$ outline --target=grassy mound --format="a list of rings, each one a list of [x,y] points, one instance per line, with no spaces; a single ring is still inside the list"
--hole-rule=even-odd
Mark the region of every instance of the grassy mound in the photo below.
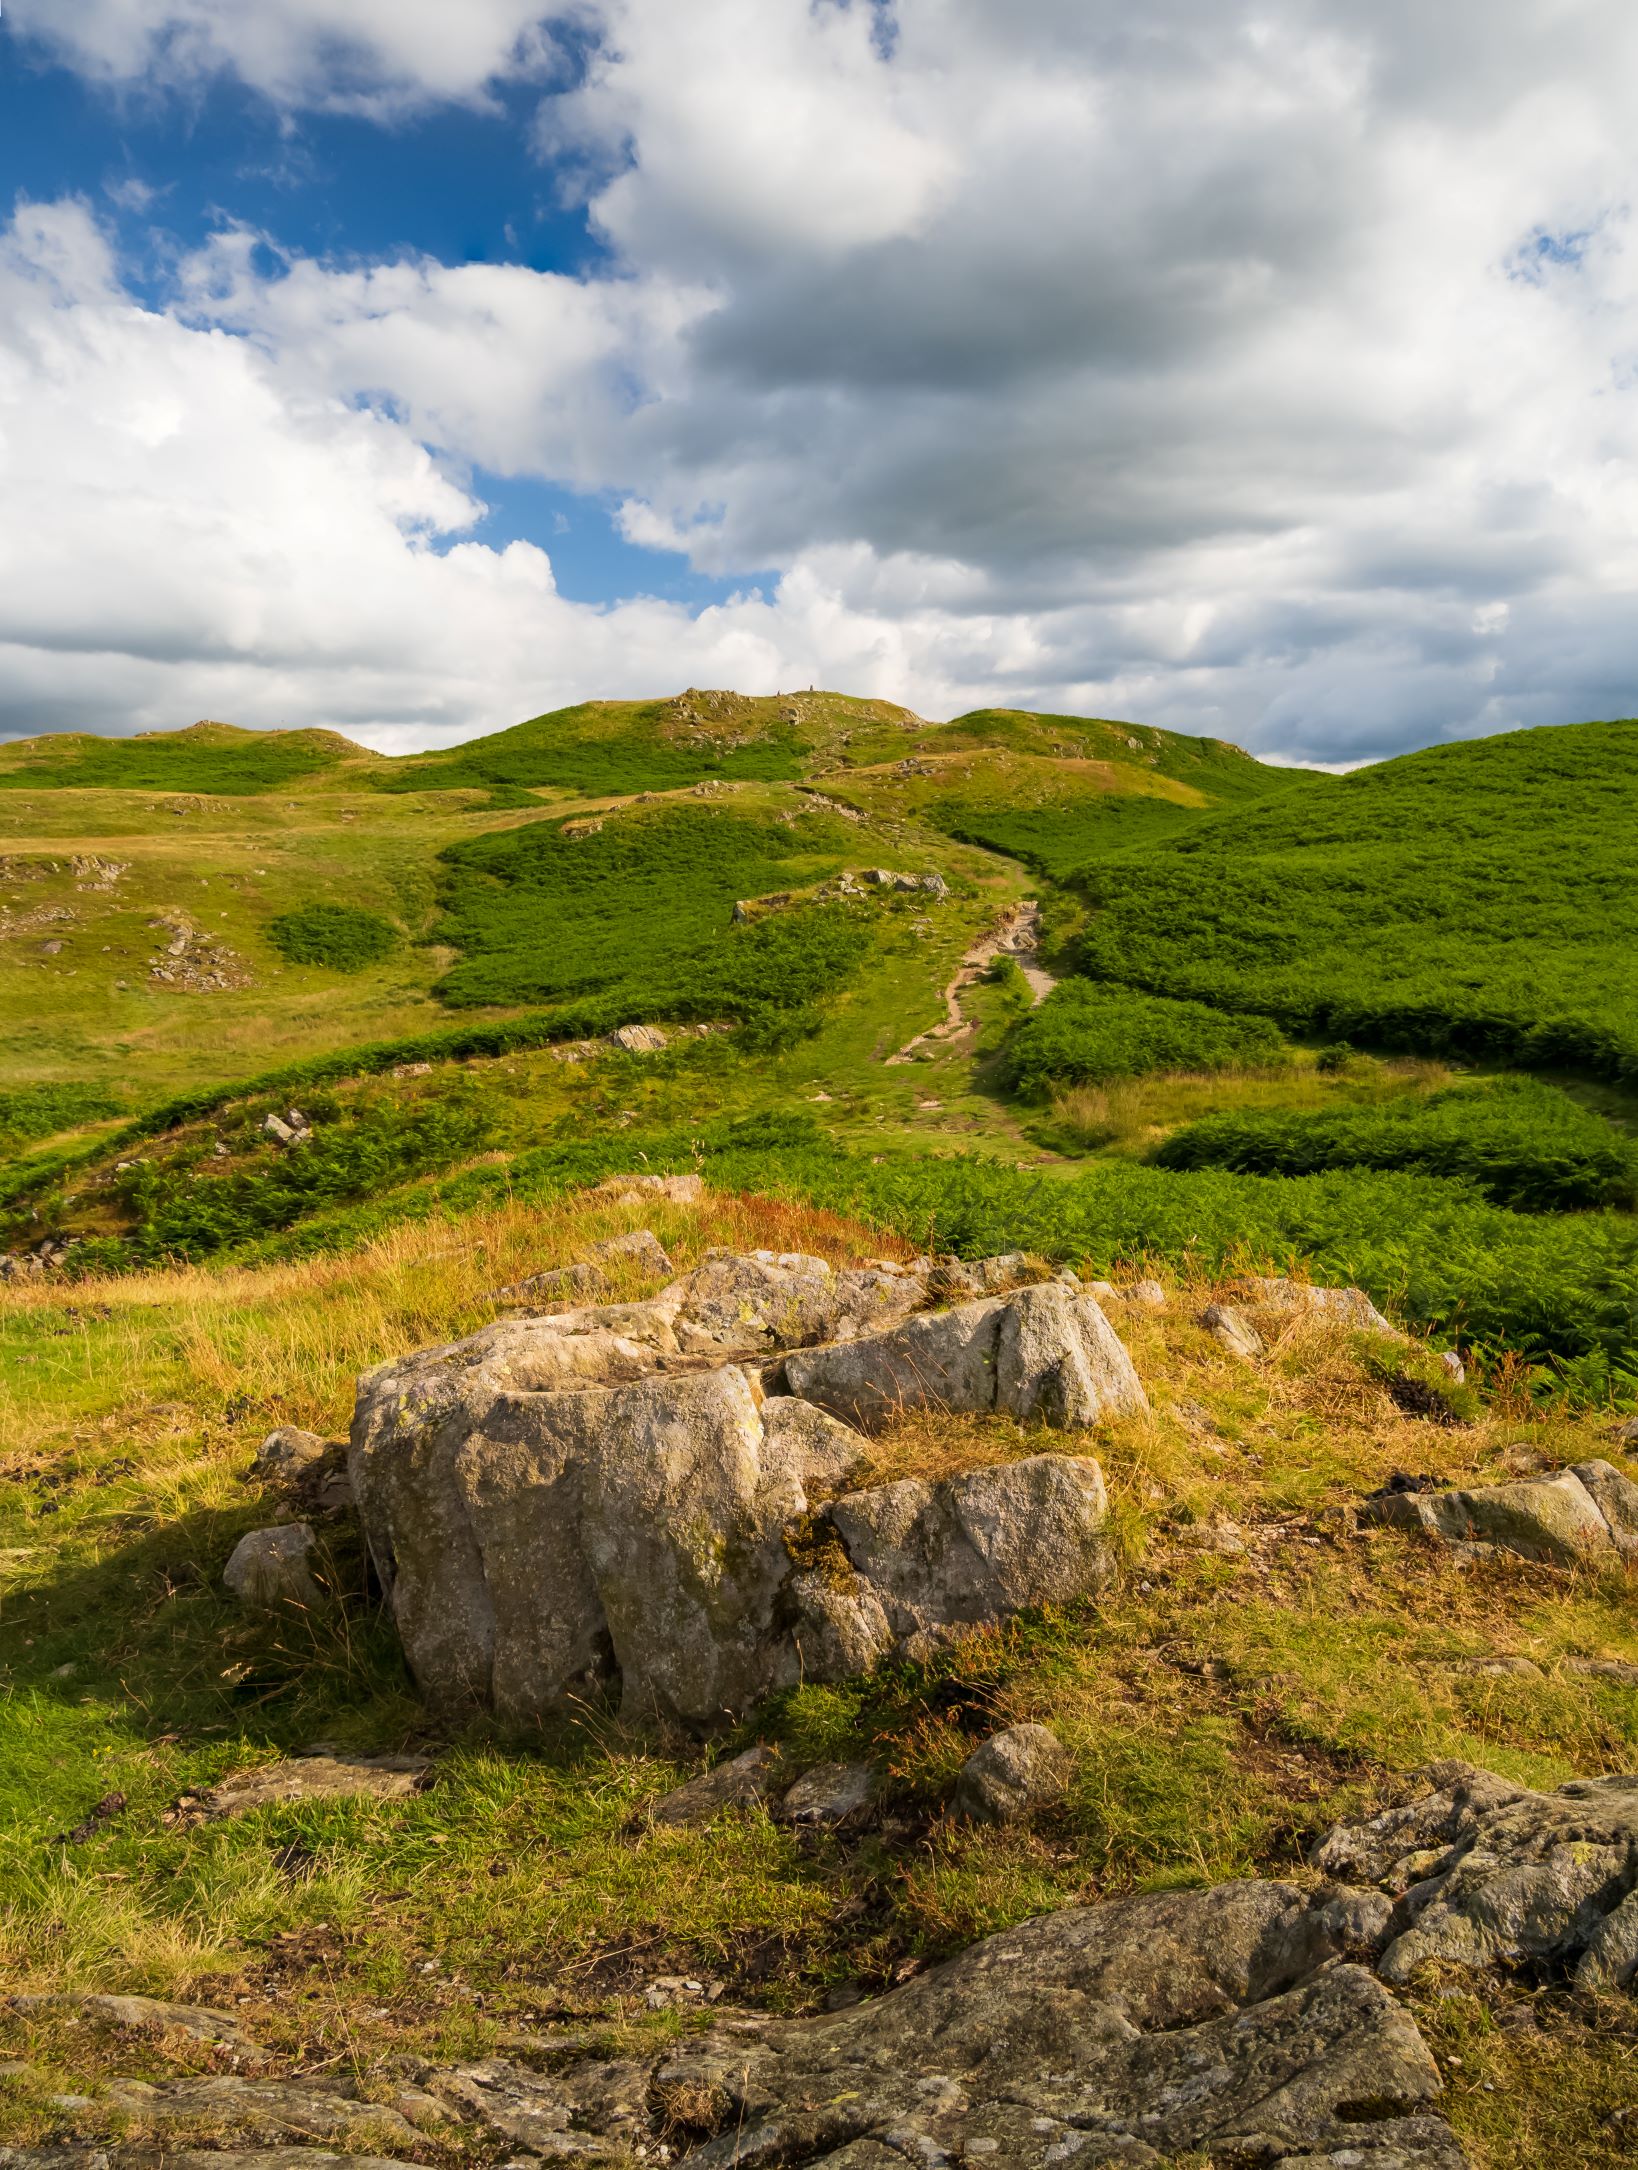
[[[1096,1083],[1163,1070],[1208,1071],[1279,1063],[1289,1051],[1279,1030],[1264,1019],[1229,1015],[1200,1003],[1170,1000],[1122,988],[1070,981],[1060,985],[1010,1032],[1004,1053],[1005,1073],[1016,1091],[1036,1094],[1052,1083]]]
[[[271,943],[288,961],[344,972],[359,972],[387,957],[398,944],[398,931],[381,916],[357,907],[317,903],[274,917],[266,930]]]
[[[1266,1111],[1218,1114],[1178,1131],[1154,1152],[1155,1164],[1172,1169],[1219,1168],[1254,1174],[1305,1174],[1346,1167],[1414,1169],[1471,1180],[1497,1203],[1533,1213],[1616,1206],[1631,1209],[1638,1201],[1638,1142],[1552,1085],[1525,1077],[1486,1081],[1372,1107],[1313,1114]]]
[[[742,925],[731,920],[735,901],[811,885],[841,870],[851,834],[834,816],[808,812],[786,817],[688,803],[630,812],[601,824],[542,822],[476,839],[446,853],[445,917],[439,934],[464,954],[438,989],[451,1006],[555,1001],[596,996],[625,1016],[708,1016],[800,1007],[838,983],[862,955],[869,929],[857,912],[838,904],[777,910]]]
[[[1292,1029],[1398,1047],[1638,1080],[1638,988],[1630,964],[1638,934],[1638,722],[1537,729],[1419,752],[1303,793],[1212,818],[1148,853],[1085,869],[1083,885],[1095,911],[1081,954],[1091,976],[1276,1017]]]
[[[676,701],[591,702],[536,717],[507,730],[444,751],[394,763],[373,778],[379,788],[396,792],[485,789],[501,804],[531,804],[534,789],[612,796],[680,788],[704,779],[781,781],[801,775],[806,743],[779,702],[687,695]]]
[[[372,760],[367,751],[335,733],[321,730],[255,731],[205,721],[186,730],[116,739],[83,733],[51,735],[0,747],[0,790],[89,788],[253,797],[286,786],[337,764]]]

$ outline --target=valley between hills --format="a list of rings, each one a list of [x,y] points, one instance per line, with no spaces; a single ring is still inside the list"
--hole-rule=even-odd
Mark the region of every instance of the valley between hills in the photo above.
[[[836,2165],[1092,2163],[1505,2170],[1630,2162],[1638,2115],[1638,722],[1586,723],[1444,745],[1334,778],[1134,723],[992,709],[938,724],[876,700],[691,691],[663,701],[588,703],[446,751],[390,760],[323,731],[60,735],[0,747],[0,1847],[0,2157],[20,2169],[104,2161],[322,2170],[332,2162]]]

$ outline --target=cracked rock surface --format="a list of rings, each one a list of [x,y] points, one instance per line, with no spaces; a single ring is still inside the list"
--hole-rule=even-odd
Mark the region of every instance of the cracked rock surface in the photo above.
[[[1394,1899],[1379,1970],[1389,1981],[1403,1981],[1429,1959],[1464,1966],[1544,1964],[1568,1970],[1579,1986],[1597,1991],[1631,1987],[1638,1978],[1638,1775],[1576,1779],[1550,1793],[1532,1791],[1462,1762],[1441,1762],[1422,1773],[1426,1791],[1362,1823],[1334,1828],[1315,1851],[1314,1864],[1329,1875],[1378,1886]]]

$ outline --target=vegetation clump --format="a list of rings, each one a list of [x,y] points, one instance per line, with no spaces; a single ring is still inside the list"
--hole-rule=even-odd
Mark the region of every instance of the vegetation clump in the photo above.
[[[1559,1212],[1611,1207],[1632,1209],[1638,1201],[1638,1143],[1559,1089],[1536,1079],[1513,1077],[1464,1084],[1425,1096],[1408,1096],[1379,1105],[1324,1112],[1240,1111],[1211,1115],[1172,1134],[1151,1155],[1156,1165],[1173,1169],[1221,1168],[1249,1174],[1307,1174],[1342,1168],[1416,1169],[1471,1181],[1495,1202],[1524,1212]]]
[[[1638,938],[1638,721],[1538,729],[1414,753],[1302,793],[1211,816],[1149,851],[1085,866],[1078,877],[1093,913],[1078,949],[1090,976],[1276,1018],[1290,1030],[1388,1047],[1638,1082],[1638,989],[1630,964]]]
[[[100,1085],[65,1081],[45,1083],[0,1091],[0,1153],[15,1151],[18,1146],[85,1124],[116,1116],[121,1112],[119,1101],[109,1089]]]
[[[1281,1032],[1265,1019],[1227,1014],[1201,1003],[1150,996],[1127,988],[1072,980],[1060,985],[1010,1032],[1003,1057],[1008,1081],[1019,1093],[1038,1094],[1050,1084],[1088,1084],[1164,1070],[1209,1071],[1279,1064],[1290,1053]]]
[[[400,935],[390,922],[379,915],[357,907],[334,904],[310,904],[276,917],[268,924],[268,937],[278,951],[291,962],[349,973],[362,971],[386,958],[398,945]]]

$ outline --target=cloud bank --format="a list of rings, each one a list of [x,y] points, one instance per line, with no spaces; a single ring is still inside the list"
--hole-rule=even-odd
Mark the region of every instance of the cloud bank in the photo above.
[[[1353,761],[1446,735],[1637,710],[1638,306],[1630,213],[1638,119],[1638,17],[1606,0],[1452,0],[1435,12],[1397,0],[1014,0],[904,0],[896,10],[828,0],[611,0],[558,11],[492,0],[451,11],[404,0],[58,0],[24,0],[22,24],[87,73],[129,85],[229,70],[289,112],[341,103],[382,116],[533,84],[535,144],[605,249],[595,271],[310,260],[231,226],[181,267],[166,307],[137,308],[84,205],[24,206],[0,258],[0,728],[137,728],[211,712],[249,722],[328,721],[387,745],[464,735],[568,699],[712,682],[765,690],[819,680],[892,696],[933,714],[987,700],[1135,716],[1297,758]],[[597,608],[558,597],[543,550],[475,543],[473,468],[614,495],[626,535],[732,581],[774,567],[774,584],[698,614],[635,597]]]

